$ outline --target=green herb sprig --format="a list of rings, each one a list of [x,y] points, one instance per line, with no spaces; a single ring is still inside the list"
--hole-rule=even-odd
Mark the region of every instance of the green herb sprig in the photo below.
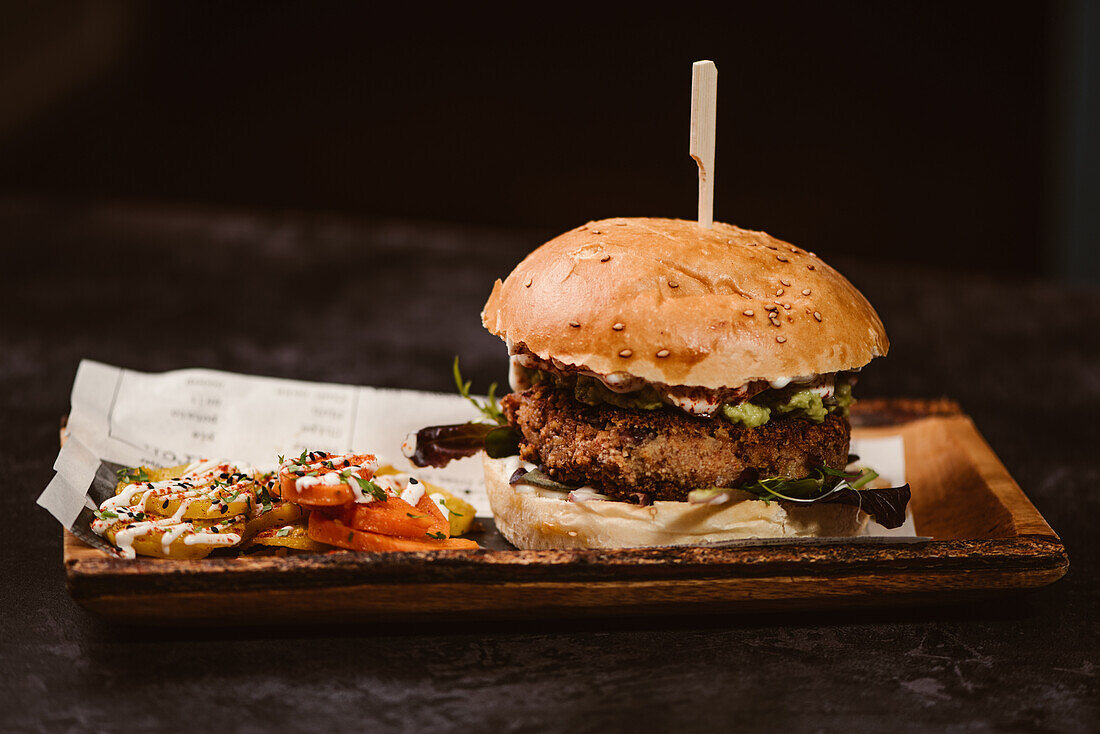
[[[507,421],[500,409],[496,397],[497,383],[493,382],[489,387],[486,401],[480,401],[472,396],[470,392],[473,381],[465,381],[461,374],[459,366],[459,357],[455,356],[453,367],[453,374],[456,386],[460,395],[467,400],[490,421],[499,425],[506,425]]]
[[[129,483],[134,483],[138,482],[149,481],[150,476],[146,471],[144,467],[138,467],[134,468],[124,468],[117,470],[116,474],[119,480]]]

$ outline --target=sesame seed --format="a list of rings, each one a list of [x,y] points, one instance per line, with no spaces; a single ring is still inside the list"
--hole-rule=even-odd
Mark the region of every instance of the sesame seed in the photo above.
[[[593,234],[599,235],[602,232],[599,230],[594,230],[596,229],[592,230]]]
[[[624,349],[619,352],[619,356],[623,358],[629,358],[632,354],[632,349]]]
[[[614,224],[617,226],[627,226],[627,222],[623,222],[619,221],[621,222],[615,222]]]
[[[529,288],[531,287],[533,282],[533,278],[529,277],[525,283],[525,287]]]
[[[785,310],[790,310],[791,308],[791,304],[787,303],[783,303],[782,306]]]
[[[612,325],[613,330],[619,331],[624,330],[625,326],[622,322],[618,322]]]
[[[786,338],[782,336],[777,336],[775,340],[779,343],[784,343],[786,342]]]
[[[776,290],[775,295],[777,296],[781,296],[784,294],[784,290],[781,288]]]
[[[678,283],[670,281],[668,284],[670,288],[677,288],[679,287]]]
[[[811,290],[807,288],[802,290],[802,295],[808,296],[811,294]]]
[[[808,264],[807,266],[808,270],[810,270],[812,271],[816,269],[814,265],[812,264]]]
[[[578,328],[580,327],[580,323],[578,321],[574,320],[569,322],[569,325],[574,328]]]
[[[765,309],[769,311],[775,311],[777,310],[777,306],[771,304],[767,304],[766,306],[765,304]]]
[[[668,357],[670,353],[668,349],[662,349],[657,352],[656,355],[659,358],[664,358]]]
[[[791,253],[797,253],[798,251],[798,249],[797,248],[792,246],[792,247],[789,248]]]
[[[818,322],[822,322],[822,317],[820,313],[816,311],[814,313],[813,311],[813,316]]]
[[[754,316],[754,311],[750,309],[751,310],[745,310],[742,312],[744,316],[750,317]]]
[[[786,263],[787,262],[789,262],[789,259],[784,256],[780,255],[777,255],[776,257],[778,261]]]
[[[600,262],[607,262],[611,259],[611,255],[605,255],[601,258]]]
[[[781,279],[780,282],[783,286],[788,287],[790,287],[791,283],[787,280]]]

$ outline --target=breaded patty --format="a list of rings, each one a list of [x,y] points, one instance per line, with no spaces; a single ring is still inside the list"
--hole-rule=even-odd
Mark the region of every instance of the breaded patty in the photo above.
[[[846,417],[832,413],[820,424],[803,417],[778,417],[755,429],[734,426],[722,419],[696,418],[672,409],[630,410],[607,405],[593,406],[578,402],[569,394],[542,383],[522,392],[509,394],[502,399],[502,408],[510,424],[522,433],[521,456],[525,460],[542,465],[553,479],[567,484],[592,486],[611,496],[629,499],[638,492],[650,495],[655,499],[684,500],[691,489],[736,486],[751,479],[778,476],[801,479],[821,465],[843,470],[847,460],[851,428]]]

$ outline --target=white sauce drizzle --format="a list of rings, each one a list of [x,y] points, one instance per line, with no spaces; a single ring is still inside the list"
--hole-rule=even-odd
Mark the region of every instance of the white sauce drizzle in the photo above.
[[[423,484],[413,478],[409,477],[406,488],[401,492],[400,499],[415,507],[419,503],[425,492]]]
[[[316,476],[304,476],[296,478],[295,482],[295,487],[300,491],[321,484],[322,481],[320,477]]]
[[[183,541],[185,545],[195,545],[199,544],[223,546],[233,546],[241,542],[241,535],[234,533],[221,533],[195,532],[190,535],[186,536]]]
[[[440,510],[444,517],[449,523],[451,513],[446,504],[446,497],[440,493],[433,493],[428,496]]]
[[[670,390],[663,396],[666,402],[684,411],[693,415],[708,416],[712,415],[721,407],[722,401],[716,398],[699,397],[687,395],[679,395]]]

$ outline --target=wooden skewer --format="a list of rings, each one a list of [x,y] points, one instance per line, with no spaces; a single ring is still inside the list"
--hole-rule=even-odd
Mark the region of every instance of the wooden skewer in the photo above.
[[[693,63],[690,142],[689,151],[698,166],[699,189],[698,198],[698,220],[699,226],[710,229],[713,225],[714,162],[715,148],[717,76],[717,69],[713,61],[703,60]]]

